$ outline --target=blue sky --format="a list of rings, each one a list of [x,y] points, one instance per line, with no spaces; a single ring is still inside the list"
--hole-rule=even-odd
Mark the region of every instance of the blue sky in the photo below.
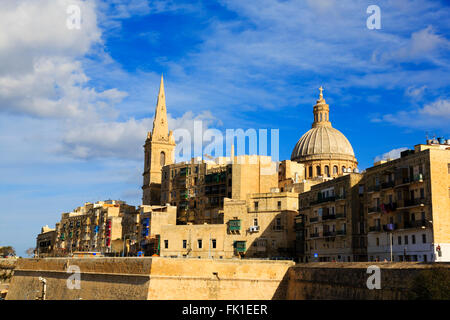
[[[192,128],[193,119],[201,119],[206,127],[221,130],[243,128],[280,129],[280,159],[288,159],[296,141],[311,127],[313,106],[318,96],[318,86],[323,86],[333,126],[345,134],[352,144],[361,169],[371,166],[375,158],[424,141],[425,134],[450,137],[449,71],[450,67],[449,4],[444,1],[398,0],[394,1],[272,0],[249,1],[233,0],[211,1],[81,0],[19,0],[1,3],[0,14],[0,200],[0,245],[13,245],[21,256],[33,245],[42,225],[54,226],[62,214],[90,200],[121,199],[135,205],[140,205],[143,159],[142,145],[151,126],[161,72],[164,76],[170,128]],[[366,27],[367,7],[375,3],[381,8],[381,30],[370,30]],[[77,4],[81,9],[81,29],[69,30],[66,26],[67,6]]]

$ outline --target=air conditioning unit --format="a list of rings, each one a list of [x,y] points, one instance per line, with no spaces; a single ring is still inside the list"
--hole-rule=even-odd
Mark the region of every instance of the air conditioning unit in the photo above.
[[[255,232],[259,231],[259,226],[251,226],[249,229],[250,232]]]

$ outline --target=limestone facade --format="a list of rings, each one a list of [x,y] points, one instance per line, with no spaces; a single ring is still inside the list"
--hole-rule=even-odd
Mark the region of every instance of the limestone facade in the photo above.
[[[177,220],[179,224],[192,223],[196,224],[211,223],[224,223],[222,211],[225,198],[238,199],[246,199],[247,194],[253,193],[268,192],[278,186],[278,173],[276,169],[276,163],[268,156],[255,156],[243,155],[230,157],[220,157],[212,161],[193,159],[189,162],[177,163],[162,167],[161,203],[176,206],[178,211]]]
[[[48,256],[52,254],[54,249],[56,238],[56,230],[48,227],[48,225],[47,225],[43,227],[42,226],[41,233],[37,235],[36,244],[36,256],[41,257],[43,257]]]
[[[393,261],[450,261],[450,145],[436,144],[430,143],[425,145],[416,145],[414,150],[404,151],[399,159],[380,163],[368,169],[365,175],[366,188],[364,209],[368,216],[368,255],[370,261],[381,260],[391,260],[391,249]]]
[[[135,242],[139,213],[134,206],[127,205],[124,201],[107,200],[94,203],[87,203],[71,212],[63,213],[60,222],[56,224],[56,242],[54,250],[54,255],[67,255],[79,251],[87,252],[92,251],[106,253],[118,253],[123,252],[124,238]]]
[[[168,257],[220,258],[253,257],[292,257],[295,237],[293,232],[294,218],[298,209],[298,194],[285,192],[266,193],[248,194],[246,200],[240,200],[225,198],[223,210],[224,224],[190,224],[184,225],[166,224],[161,226],[161,256]]]
[[[313,186],[310,191],[299,194],[299,214],[296,218],[296,247],[300,260],[304,262],[313,262],[338,261],[342,262],[367,261],[367,257],[365,240],[366,236],[364,231],[365,217],[361,209],[363,193],[360,187],[360,182],[363,176],[357,173],[351,173]]]

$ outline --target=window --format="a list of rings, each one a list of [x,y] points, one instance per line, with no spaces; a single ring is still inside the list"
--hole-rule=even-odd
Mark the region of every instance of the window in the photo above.
[[[256,201],[255,200],[254,205],[255,211],[259,210],[258,209],[258,202]]]
[[[201,249],[202,249],[202,239],[198,239],[198,248]]]
[[[425,243],[426,243],[426,234],[422,234],[422,242]]]
[[[280,211],[281,208],[281,201],[278,201],[277,206]]]
[[[405,242],[404,240],[406,246],[408,243],[408,237],[406,234],[404,237]]]
[[[329,166],[325,166],[325,175],[328,177],[330,177]]]
[[[186,249],[187,247],[187,240],[183,240],[183,249]]]
[[[448,172],[450,175],[450,162],[448,165]]]
[[[376,246],[379,246],[379,238],[376,238]]]
[[[344,166],[342,166],[342,173],[344,173],[346,169],[346,167]]]
[[[216,239],[212,239],[212,248],[215,249],[216,249]]]
[[[254,220],[253,226],[258,226],[258,220],[256,217]]]
[[[338,167],[337,166],[333,166],[333,175],[337,175],[338,173]]]
[[[162,152],[160,154],[160,165],[163,166],[165,165],[165,154],[166,153]]]
[[[424,188],[421,188],[420,191],[420,198],[423,199],[425,198],[424,192]]]
[[[412,244],[415,244],[416,242],[415,235],[412,235]]]
[[[317,166],[316,169],[316,175],[319,176],[321,175],[321,170],[320,166]]]
[[[398,236],[398,245],[401,245],[402,244],[402,240],[401,236]]]
[[[168,245],[169,241],[168,240],[164,240],[164,245],[165,249],[168,249]]]
[[[311,165],[308,170],[309,172],[309,177],[312,177],[313,175],[313,168]]]

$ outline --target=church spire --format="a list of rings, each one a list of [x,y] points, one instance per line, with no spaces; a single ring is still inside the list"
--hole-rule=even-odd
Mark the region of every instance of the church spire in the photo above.
[[[161,75],[161,78],[159,91],[157,101],[154,118],[153,125],[152,136],[154,140],[166,140],[169,134],[167,118],[166,107],[165,97],[164,84],[163,75]]]
[[[319,127],[317,126],[322,126],[331,127],[331,123],[329,120],[329,105],[328,105],[323,97],[323,88],[322,85],[319,89],[320,92],[319,97],[313,110],[314,117],[314,121],[312,125],[312,128]]]

